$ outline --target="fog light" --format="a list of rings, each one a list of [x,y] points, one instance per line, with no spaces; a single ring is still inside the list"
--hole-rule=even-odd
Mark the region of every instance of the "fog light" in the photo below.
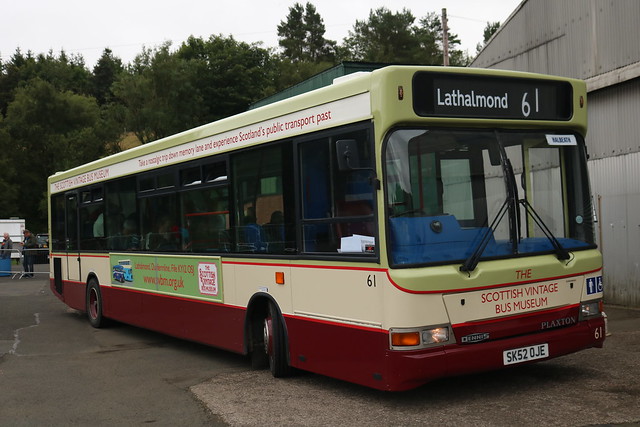
[[[422,339],[424,344],[428,344],[448,342],[449,338],[449,329],[446,327],[442,327],[440,328],[436,328],[422,331]]]

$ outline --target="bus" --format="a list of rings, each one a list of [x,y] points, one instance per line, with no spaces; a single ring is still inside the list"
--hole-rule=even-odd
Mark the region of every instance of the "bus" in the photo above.
[[[606,326],[603,304],[602,259],[595,242],[594,215],[587,171],[585,83],[578,80],[528,73],[448,67],[392,66],[336,79],[331,85],[152,142],[49,177],[52,292],[69,307],[86,312],[91,326],[101,327],[110,319],[246,355],[251,367],[268,369],[278,378],[301,369],[381,390],[398,391],[414,388],[437,378],[514,367],[604,345]]]

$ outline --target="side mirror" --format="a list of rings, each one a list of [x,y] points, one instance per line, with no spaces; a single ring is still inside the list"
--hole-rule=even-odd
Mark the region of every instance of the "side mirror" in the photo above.
[[[338,167],[340,171],[347,171],[357,169],[359,168],[359,153],[356,140],[352,139],[345,140],[339,140],[335,142],[337,157]]]
[[[488,147],[488,151],[490,163],[493,166],[500,166],[502,163],[500,152],[497,146],[492,145]]]
[[[347,139],[345,140],[338,140],[335,142],[337,158],[338,168],[341,171],[370,171],[371,173],[369,180],[376,190],[380,190],[380,182],[377,178],[375,169],[371,167],[360,167],[360,158],[358,148],[357,141],[353,139]]]

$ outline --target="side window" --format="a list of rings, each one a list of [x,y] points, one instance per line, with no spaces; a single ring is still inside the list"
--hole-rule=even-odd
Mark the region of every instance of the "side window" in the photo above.
[[[85,189],[80,192],[80,206],[79,210],[80,222],[80,248],[84,250],[89,250],[102,249],[105,247],[104,210],[102,186]]]
[[[291,144],[279,144],[238,154],[232,158],[234,212],[233,223],[234,252],[282,254],[287,253],[295,253],[295,212],[292,195],[293,191]]]
[[[181,249],[181,235],[177,210],[176,181],[176,168],[166,168],[138,177],[139,190],[140,228],[140,239],[139,246],[144,250],[156,252],[174,252]]]
[[[104,224],[106,244],[107,249],[114,250],[135,250],[140,249],[140,239],[139,224],[136,191],[136,178],[126,178],[107,183],[104,187],[105,193],[105,220]]]
[[[64,194],[57,194],[51,197],[51,229],[50,244],[53,250],[66,250],[65,241],[66,238],[65,233],[65,198]]]
[[[141,239],[142,249],[154,252],[174,252],[180,250],[181,246],[181,230],[178,223],[176,196],[175,192],[170,194],[164,194],[141,198],[140,203],[141,225]]]
[[[375,253],[374,198],[372,171],[363,168],[372,167],[372,156],[368,129],[364,129],[304,142],[299,144],[301,184],[303,251],[316,253],[371,254]],[[351,153],[357,160],[357,169],[347,170],[338,170],[335,142],[339,140],[355,140],[355,153]]]
[[[66,217],[65,224],[66,228],[65,245],[65,250],[78,250],[78,194],[75,192],[70,192],[65,195],[65,201]]]
[[[180,192],[180,206],[182,250],[190,252],[229,252],[231,249],[229,204],[226,163],[218,161],[214,163],[195,166],[181,171],[181,184],[186,191]]]

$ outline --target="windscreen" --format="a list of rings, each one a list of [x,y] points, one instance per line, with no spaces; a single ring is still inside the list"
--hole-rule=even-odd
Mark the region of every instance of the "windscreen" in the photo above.
[[[553,132],[523,132],[427,129],[400,129],[391,133],[386,144],[385,161],[385,177],[388,229],[392,265],[439,263],[514,256],[522,254],[569,251],[593,246],[593,226],[583,141],[579,135]]]

